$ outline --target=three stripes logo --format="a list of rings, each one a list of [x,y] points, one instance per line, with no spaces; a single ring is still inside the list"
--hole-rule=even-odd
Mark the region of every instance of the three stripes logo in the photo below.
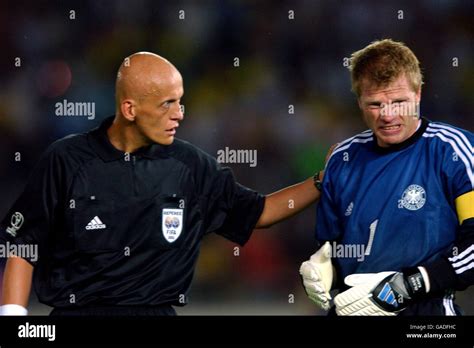
[[[105,223],[104,225],[103,223],[98,216],[96,216],[85,226],[86,230],[105,229],[106,227]]]
[[[390,305],[396,308],[398,307],[398,303],[395,297],[395,295],[391,287],[388,283],[386,283],[378,295],[377,298],[384,302],[388,303]]]
[[[461,274],[473,268],[474,268],[474,245],[471,245],[471,246],[459,254],[455,256],[448,258],[451,263],[451,264],[454,269],[456,274]]]

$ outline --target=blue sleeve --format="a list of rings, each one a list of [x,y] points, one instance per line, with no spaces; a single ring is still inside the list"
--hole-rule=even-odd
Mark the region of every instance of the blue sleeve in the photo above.
[[[329,162],[326,168],[322,185],[322,195],[317,207],[316,218],[316,239],[320,242],[338,240],[342,233],[342,230],[338,216],[336,206],[334,199],[335,195],[332,178],[335,177],[336,166],[334,164],[337,159],[333,157]]]
[[[444,187],[446,187],[453,201],[458,197],[466,193],[474,190],[474,155],[473,150],[474,138],[474,134],[467,131],[454,129],[449,132],[442,134],[444,142],[449,142],[450,146],[447,146],[443,154],[442,171],[442,175],[444,183]]]
[[[458,228],[456,239],[451,247],[447,249],[443,255],[424,265],[430,277],[431,291],[435,293],[450,289],[463,290],[474,284],[474,219],[472,217],[464,220]],[[471,132],[438,125],[442,130],[440,138],[446,143],[450,144],[442,155],[442,178],[444,185],[453,201],[465,194],[474,190],[474,154],[473,150],[474,136]]]

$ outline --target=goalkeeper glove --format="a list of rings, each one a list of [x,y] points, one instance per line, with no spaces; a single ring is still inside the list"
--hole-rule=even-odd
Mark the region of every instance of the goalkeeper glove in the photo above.
[[[384,272],[372,274],[354,274],[350,275],[345,278],[345,283],[352,287],[336,296],[334,300],[336,307],[336,313],[339,315],[376,315],[389,316],[397,314],[404,309],[415,300],[421,297],[429,291],[429,283],[428,276],[423,267],[407,269],[402,272]]]
[[[311,256],[309,260],[303,262],[300,268],[300,272],[305,290],[309,298],[319,307],[324,310],[328,310],[330,306],[331,295],[329,293],[333,280],[333,269],[330,257],[331,255],[331,247],[328,241],[315,253]]]

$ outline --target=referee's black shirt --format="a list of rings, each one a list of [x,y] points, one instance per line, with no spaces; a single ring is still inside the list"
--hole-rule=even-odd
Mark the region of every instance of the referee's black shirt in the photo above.
[[[26,259],[35,266],[34,287],[41,302],[54,307],[67,307],[109,305],[157,305],[164,304],[183,305],[182,298],[189,288],[198,255],[201,239],[205,234],[214,232],[242,245],[247,241],[265,205],[263,196],[238,184],[229,169],[220,167],[214,158],[189,143],[177,139],[169,146],[154,144],[129,154],[117,150],[109,142],[106,131],[113,121],[112,117],[105,120],[100,127],[84,134],[72,135],[57,141],[48,148],[30,177],[25,189],[1,224],[0,241],[18,245],[31,244],[39,246],[39,260]]]

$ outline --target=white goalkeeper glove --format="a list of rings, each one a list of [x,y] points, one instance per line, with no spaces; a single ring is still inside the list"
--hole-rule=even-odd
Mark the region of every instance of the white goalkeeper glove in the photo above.
[[[28,310],[25,308],[19,305],[15,304],[6,304],[1,306],[0,307],[0,316],[25,316],[28,314]]]
[[[336,314],[346,316],[350,315],[373,316],[391,316],[396,315],[411,303],[429,291],[429,282],[426,271],[422,267],[406,269],[402,272],[389,272],[358,274],[353,274],[346,277],[344,282],[351,287],[351,288],[337,295],[334,300],[336,307]]]
[[[302,277],[305,290],[309,298],[319,307],[324,310],[329,310],[331,297],[330,292],[333,280],[333,268],[331,260],[331,247],[328,241],[315,253],[311,256],[309,260],[303,262],[300,268],[300,273]]]

